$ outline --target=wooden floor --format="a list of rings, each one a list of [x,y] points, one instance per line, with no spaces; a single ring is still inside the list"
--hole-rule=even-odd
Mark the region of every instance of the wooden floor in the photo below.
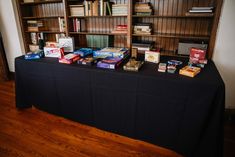
[[[70,121],[63,118],[51,115],[34,108],[30,109],[18,110],[15,108],[14,81],[10,81],[8,82],[0,83],[0,157],[42,157],[46,156],[51,157],[130,157],[140,156],[143,157],[177,157],[179,155],[172,151],[146,143],[121,136],[103,131],[99,130],[95,128],[80,124],[76,122]]]

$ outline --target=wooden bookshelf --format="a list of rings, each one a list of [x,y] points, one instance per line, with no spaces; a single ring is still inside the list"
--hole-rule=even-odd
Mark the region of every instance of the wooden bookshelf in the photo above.
[[[20,17],[26,52],[28,50],[28,46],[30,44],[30,33],[33,33],[27,30],[27,20],[43,20],[47,21],[47,30],[41,32],[51,37],[46,39],[55,39],[52,34],[58,34],[63,33],[67,36],[72,36],[75,40],[75,47],[83,47],[87,46],[86,39],[87,35],[99,35],[114,36],[114,46],[132,48],[132,41],[154,41],[155,43],[154,47],[162,49],[162,54],[164,55],[175,56],[178,48],[178,44],[181,40],[200,41],[208,44],[208,57],[211,58],[213,54],[215,40],[216,38],[216,32],[220,15],[223,0],[143,0],[111,0],[116,4],[127,4],[128,14],[126,15],[116,15],[116,16],[108,14],[108,7],[105,14],[99,15],[93,12],[97,12],[97,8],[87,15],[88,13],[85,9],[86,3],[92,3],[95,1],[78,0],[57,0],[39,1],[27,3],[23,2],[23,0],[17,0],[18,9]],[[153,30],[151,35],[133,34],[133,27],[136,23],[152,23]],[[151,15],[136,15],[135,8],[135,2],[149,2],[153,11]],[[189,13],[189,10],[193,7],[207,7],[212,5],[214,8],[212,13]],[[70,8],[74,5],[84,5],[84,15],[72,15]],[[79,30],[75,31],[74,19],[84,19],[86,30]],[[116,25],[128,25],[127,33],[112,33]],[[63,32],[59,30],[58,18],[64,18],[66,28]],[[108,4],[112,7],[112,3]]]

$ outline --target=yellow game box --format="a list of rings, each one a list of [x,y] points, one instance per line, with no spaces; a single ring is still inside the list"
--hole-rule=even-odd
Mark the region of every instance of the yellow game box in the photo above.
[[[179,74],[187,76],[192,77],[196,76],[201,70],[201,68],[192,66],[187,66],[183,67],[181,70],[180,68]]]

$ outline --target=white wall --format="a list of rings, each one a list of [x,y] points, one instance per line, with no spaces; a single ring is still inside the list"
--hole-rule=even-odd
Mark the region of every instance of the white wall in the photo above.
[[[213,58],[214,61],[225,83],[226,89],[226,108],[235,108],[235,0],[224,0],[224,4],[222,10],[220,21],[218,29],[217,36],[214,53]]]
[[[18,25],[17,24],[18,20],[15,15],[14,9],[15,5],[15,0],[0,0],[0,30],[3,38],[3,42],[5,50],[8,63],[10,72],[11,71],[14,72],[14,61],[15,57],[22,55],[22,51],[23,53],[24,51],[22,40],[21,32],[17,31],[21,29],[17,29]]]

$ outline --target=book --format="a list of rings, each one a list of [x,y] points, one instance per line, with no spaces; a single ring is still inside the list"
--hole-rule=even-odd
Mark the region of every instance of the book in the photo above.
[[[199,72],[200,74],[201,68],[192,66],[187,66],[183,67],[181,70],[180,68],[179,74],[191,77],[195,77]]]

